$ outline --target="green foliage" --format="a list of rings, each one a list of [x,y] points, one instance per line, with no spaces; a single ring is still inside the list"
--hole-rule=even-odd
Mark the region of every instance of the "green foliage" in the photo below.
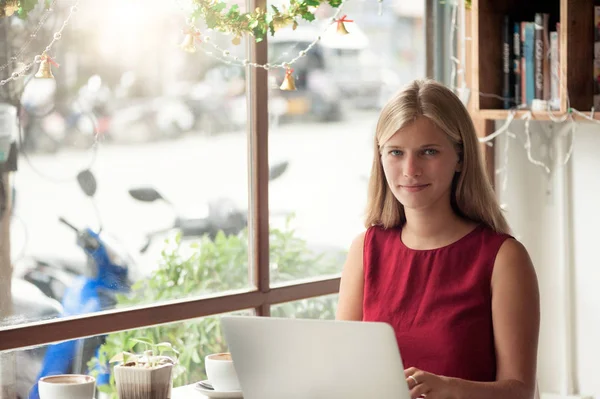
[[[248,269],[248,236],[246,230],[238,235],[226,236],[220,232],[213,241],[205,236],[192,245],[194,250],[189,256],[182,256],[184,243],[178,238],[163,251],[161,265],[150,277],[135,284],[130,295],[118,297],[118,307],[155,303],[166,300],[186,298],[231,290],[246,288],[250,285]],[[154,327],[109,334],[104,345],[100,348],[99,357],[90,361],[89,369],[96,369],[95,374],[107,371],[108,359],[123,351],[138,353],[146,349],[144,342],[168,342],[179,350],[178,364],[175,371],[174,385],[178,386],[205,379],[204,358],[207,354],[227,351],[226,344],[223,340],[219,318],[215,316],[201,319]],[[270,244],[271,282],[280,283],[312,277],[340,273],[339,261],[341,253],[327,256],[314,254],[307,246],[305,241],[297,237],[289,221],[283,230],[272,228],[270,232]],[[334,318],[336,302],[335,296],[329,296],[273,306],[272,315],[282,317],[321,318]],[[114,378],[111,373],[111,385],[98,386],[100,390],[116,398]],[[246,311],[235,314],[250,314]]]
[[[272,6],[273,12],[267,12],[258,8],[252,12],[241,13],[237,4],[229,7],[224,0],[195,0],[195,8],[191,18],[204,20],[209,28],[232,34],[235,43],[239,43],[239,38],[244,34],[249,34],[255,37],[256,41],[262,41],[270,30],[272,36],[278,28],[290,25],[296,27],[299,18],[312,22],[315,18],[312,10],[325,2],[335,9],[341,5],[341,0],[293,0],[281,11]],[[18,14],[20,18],[26,19],[28,15],[38,4],[42,3],[48,8],[52,0],[19,0],[19,7]],[[9,0],[0,0],[0,9],[4,6]]]
[[[31,11],[35,9],[38,4],[43,4],[44,8],[49,8],[52,2],[51,0],[18,0],[18,5],[19,7],[16,13],[21,19],[26,19]],[[3,9],[6,5],[14,2],[14,0],[0,0],[0,9]]]
[[[254,36],[257,42],[263,41],[269,31],[273,36],[279,28],[291,25],[295,29],[298,23],[298,19],[303,19],[312,22],[315,18],[313,10],[325,2],[335,9],[341,5],[341,0],[290,0],[289,4],[282,10],[272,5],[270,12],[259,8],[249,12],[241,13],[237,5],[233,5],[229,8],[224,0],[194,0],[195,9],[192,15],[192,20],[203,19],[209,28],[232,34],[234,38],[234,43],[239,43],[239,38],[246,33]]]

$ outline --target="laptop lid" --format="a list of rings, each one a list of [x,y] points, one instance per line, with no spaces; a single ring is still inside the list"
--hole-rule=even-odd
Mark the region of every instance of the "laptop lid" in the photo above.
[[[221,321],[224,336],[229,348],[245,399],[363,399],[367,398],[388,399],[410,399],[404,375],[404,370],[393,329],[386,323],[238,316],[222,316]]]

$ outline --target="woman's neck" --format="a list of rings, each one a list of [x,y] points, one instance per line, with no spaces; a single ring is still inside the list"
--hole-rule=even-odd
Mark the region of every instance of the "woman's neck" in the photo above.
[[[402,241],[409,247],[416,249],[432,249],[448,245],[456,241],[465,235],[474,228],[476,224],[457,215],[449,205],[448,209],[426,210],[405,210],[406,222],[402,230]]]

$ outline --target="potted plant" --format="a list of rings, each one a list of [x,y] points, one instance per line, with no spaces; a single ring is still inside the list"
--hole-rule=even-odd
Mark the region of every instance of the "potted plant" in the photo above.
[[[176,363],[177,350],[168,342],[155,344],[147,339],[132,339],[133,343],[145,345],[147,349],[141,354],[136,354],[125,351],[119,353],[111,358],[110,363],[118,363],[113,370],[118,395],[120,399],[164,399],[171,398],[173,375],[173,368]],[[168,356],[164,355],[165,352],[170,352],[176,356]]]

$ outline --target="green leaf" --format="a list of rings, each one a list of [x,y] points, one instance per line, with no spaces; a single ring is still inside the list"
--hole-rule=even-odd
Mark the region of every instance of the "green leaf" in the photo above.
[[[135,343],[142,344],[150,346],[154,345],[153,344],[153,342],[147,339],[141,338],[131,338],[130,341]]]
[[[172,351],[176,354],[180,354],[179,353],[173,346],[170,342],[162,342],[155,345],[154,346],[155,348],[164,350],[168,350]]]
[[[308,11],[301,14],[302,18],[308,21],[312,21],[315,20],[315,16],[312,12]]]
[[[137,359],[137,357],[135,354],[128,352],[124,351],[114,355],[109,361],[109,363],[113,363],[120,362],[126,363],[130,361],[132,359]]]
[[[227,4],[223,2],[220,2],[218,3],[212,7],[212,10],[215,12],[220,12],[227,8]]]

